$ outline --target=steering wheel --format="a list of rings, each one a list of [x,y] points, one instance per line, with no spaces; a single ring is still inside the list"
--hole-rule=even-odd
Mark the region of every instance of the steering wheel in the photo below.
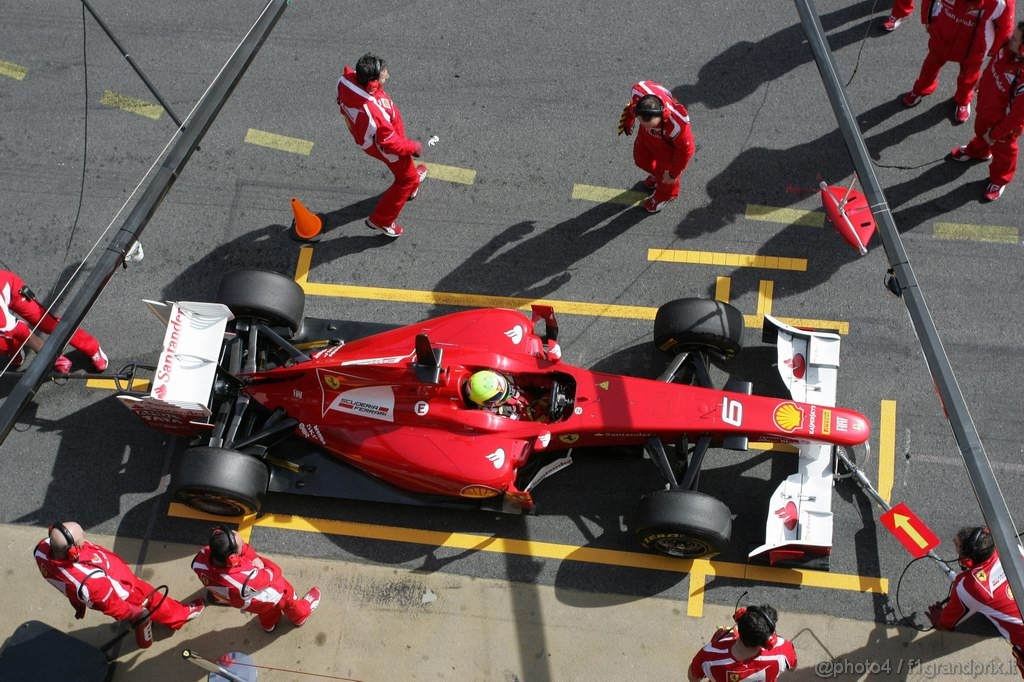
[[[559,421],[564,413],[565,409],[572,406],[573,400],[563,392],[563,387],[556,378],[552,383],[549,399],[548,418],[551,423]]]

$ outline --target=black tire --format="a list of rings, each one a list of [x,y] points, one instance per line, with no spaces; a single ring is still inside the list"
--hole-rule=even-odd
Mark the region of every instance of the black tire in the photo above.
[[[713,555],[725,550],[730,543],[732,518],[729,508],[721,501],[707,494],[685,490],[659,490],[642,498],[636,517],[636,537],[643,548],[671,556],[686,558],[696,558]]]
[[[268,488],[269,471],[266,465],[255,457],[229,449],[209,447],[195,447],[185,450],[171,481],[172,495],[175,500],[200,511],[219,516],[241,516],[258,512]]]
[[[301,286],[292,279],[271,271],[248,269],[229,272],[222,278],[216,300],[229,308],[236,317],[249,317],[265,322],[271,326],[288,328],[294,333],[300,326],[304,308],[304,292]]]
[[[741,350],[741,342],[744,320],[743,314],[733,306],[715,300],[690,298],[674,300],[663,305],[657,311],[654,327],[654,343],[661,350],[674,354],[686,351],[712,351],[726,358],[731,358]]]

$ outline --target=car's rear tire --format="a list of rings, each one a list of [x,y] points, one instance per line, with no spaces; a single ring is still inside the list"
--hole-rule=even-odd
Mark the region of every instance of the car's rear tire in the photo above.
[[[636,537],[644,548],[671,556],[686,558],[696,558],[713,555],[725,550],[730,543],[732,518],[729,508],[717,498],[697,491],[681,490],[659,490],[642,498],[636,516]]]
[[[236,317],[249,317],[265,322],[272,326],[289,328],[293,333],[298,330],[301,323],[304,307],[304,292],[301,286],[292,279],[271,271],[251,269],[230,271],[222,278],[216,300],[229,308]]]
[[[269,482],[269,471],[266,465],[256,457],[225,448],[205,447],[193,447],[184,451],[172,479],[172,495],[175,500],[200,511],[219,516],[241,516],[257,513],[261,507]]]
[[[712,351],[726,358],[731,358],[741,350],[741,340],[744,323],[743,314],[733,306],[716,300],[688,298],[675,300],[662,305],[657,312],[654,325],[654,343],[661,350],[674,354],[686,351]]]

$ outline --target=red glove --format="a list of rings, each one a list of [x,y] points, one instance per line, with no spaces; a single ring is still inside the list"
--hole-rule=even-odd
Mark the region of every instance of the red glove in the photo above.
[[[946,630],[940,623],[943,607],[940,602],[937,602],[928,607],[926,614],[933,627],[937,630]]]
[[[75,605],[75,618],[80,620],[84,618],[88,609],[84,606],[86,605]]]
[[[632,102],[628,102],[625,106],[620,117],[617,134],[620,135],[624,133],[628,136],[632,135],[635,122],[635,117],[632,112]]]
[[[412,154],[413,157],[417,158],[421,157],[423,151],[423,147],[422,143],[418,141],[414,141],[416,146]]]

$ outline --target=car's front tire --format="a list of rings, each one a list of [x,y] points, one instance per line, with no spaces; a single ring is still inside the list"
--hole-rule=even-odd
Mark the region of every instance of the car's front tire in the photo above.
[[[699,558],[719,553],[727,548],[730,542],[732,517],[729,508],[715,497],[696,491],[670,489],[656,491],[642,498],[636,516],[636,537],[643,548],[671,556],[686,558]]]
[[[728,359],[740,352],[744,319],[742,313],[733,306],[716,300],[692,298],[672,300],[658,308],[654,325],[654,343],[660,349],[675,355],[685,351],[712,351]]]

